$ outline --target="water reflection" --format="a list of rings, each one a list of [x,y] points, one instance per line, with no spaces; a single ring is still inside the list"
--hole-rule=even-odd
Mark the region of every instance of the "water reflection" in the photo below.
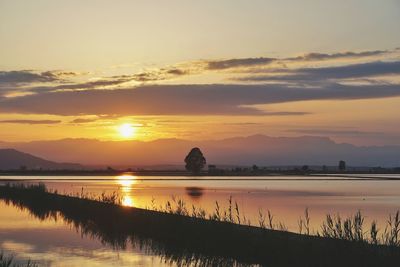
[[[197,198],[201,197],[203,194],[203,192],[204,188],[200,187],[187,187],[185,188],[187,193],[190,197]]]
[[[103,244],[96,238],[85,237],[71,230],[69,226],[64,226],[63,220],[59,220],[58,228],[51,228],[23,229],[25,228],[10,230],[0,229],[0,250],[4,251],[7,255],[13,255],[20,265],[17,266],[27,266],[26,262],[30,260],[42,266],[63,267],[67,266],[71,267],[94,266],[100,267],[119,266],[167,266],[160,257],[142,252],[139,248],[129,247],[124,250],[116,250],[108,246]],[[21,218],[27,223],[36,222],[33,218],[24,212],[20,212]],[[0,210],[4,204],[0,200]]]
[[[131,193],[133,186],[133,185],[137,183],[137,177],[132,175],[121,175],[123,176],[118,176],[116,177],[117,183],[121,186],[121,190],[123,194],[122,198],[121,203],[124,206],[132,207],[136,205],[135,204],[133,197],[132,198]]]
[[[121,202],[123,206],[134,207],[135,205],[133,198],[130,196],[126,195],[122,197],[122,202]]]
[[[132,188],[133,185],[137,183],[137,177],[132,175],[124,175],[120,176],[117,176],[116,179],[118,184],[122,187],[122,191],[130,192]]]

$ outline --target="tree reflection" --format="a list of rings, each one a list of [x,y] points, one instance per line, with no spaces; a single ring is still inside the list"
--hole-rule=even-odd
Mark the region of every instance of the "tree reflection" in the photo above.
[[[193,198],[198,198],[202,196],[203,195],[203,191],[204,189],[200,187],[187,187],[185,188],[188,195]]]

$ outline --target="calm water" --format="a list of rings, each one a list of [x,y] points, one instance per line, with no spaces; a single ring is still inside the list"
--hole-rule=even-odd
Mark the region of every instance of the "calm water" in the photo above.
[[[366,224],[376,219],[382,227],[389,214],[400,210],[400,181],[356,180],[344,180],[340,177],[321,180],[317,177],[307,180],[302,177],[260,177],[268,180],[239,180],[247,177],[236,177],[236,180],[215,180],[204,178],[187,180],[183,177],[168,177],[168,181],[160,177],[140,177],[127,175],[115,177],[45,177],[43,180],[49,189],[68,194],[80,194],[96,196],[104,192],[108,194],[116,192],[120,195],[123,204],[127,206],[158,208],[175,199],[183,199],[188,209],[192,210],[192,205],[203,208],[210,213],[214,210],[216,200],[223,209],[227,209],[229,197],[238,203],[241,214],[257,226],[259,210],[273,212],[275,223],[284,222],[290,231],[298,231],[297,220],[304,213],[304,209],[308,207],[311,218],[311,224],[314,231],[319,230],[324,216],[328,213],[347,216],[361,210],[366,217]],[[21,210],[0,201],[0,249],[12,253],[18,258],[35,260],[50,266],[171,266],[175,263],[166,263],[162,256],[156,255],[150,251],[130,244],[125,248],[116,248],[88,235],[82,235],[80,231],[58,217],[41,221],[25,210]],[[11,177],[30,183],[37,183],[38,177]],[[0,177],[0,179],[10,179],[10,177]]]

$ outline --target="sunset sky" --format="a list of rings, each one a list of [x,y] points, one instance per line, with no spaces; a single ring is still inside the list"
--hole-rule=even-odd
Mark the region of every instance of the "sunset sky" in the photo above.
[[[183,1],[73,0],[65,1],[43,0],[0,0],[0,141],[12,142],[74,138],[87,138],[103,140],[151,140],[163,138],[176,138],[193,140],[216,139],[257,134],[273,136],[327,136],[338,142],[346,142],[358,145],[400,145],[400,0],[374,1],[367,0],[353,1],[240,1],[236,0],[212,1]]]

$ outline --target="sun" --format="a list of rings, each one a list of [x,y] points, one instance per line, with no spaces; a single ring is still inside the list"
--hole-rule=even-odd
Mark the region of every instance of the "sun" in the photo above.
[[[131,138],[135,136],[137,128],[133,126],[133,125],[129,123],[127,123],[120,125],[118,128],[119,135],[123,138]]]

